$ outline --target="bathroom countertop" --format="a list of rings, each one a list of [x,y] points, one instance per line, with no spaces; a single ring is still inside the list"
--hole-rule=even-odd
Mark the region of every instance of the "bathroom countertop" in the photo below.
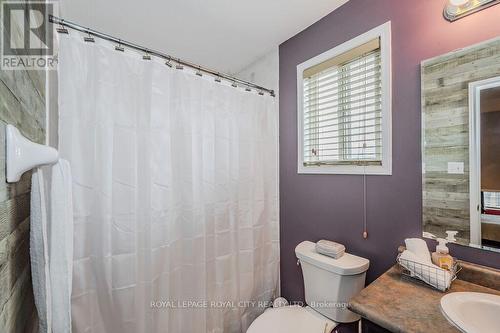
[[[461,332],[446,320],[441,312],[440,305],[440,298],[447,293],[467,291],[468,292],[481,292],[500,295],[500,291],[462,280],[458,279],[453,282],[449,291],[443,293],[421,284],[401,275],[398,267],[394,266],[364,289],[350,301],[349,308],[368,320],[392,332],[424,333],[435,332],[446,333],[451,332],[456,333]]]

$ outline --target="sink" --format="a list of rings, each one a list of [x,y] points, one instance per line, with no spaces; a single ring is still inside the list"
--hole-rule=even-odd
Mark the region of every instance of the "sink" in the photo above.
[[[500,296],[490,294],[470,292],[456,292],[445,295],[441,299],[441,309],[445,317],[462,332],[469,333],[496,333],[500,332]]]

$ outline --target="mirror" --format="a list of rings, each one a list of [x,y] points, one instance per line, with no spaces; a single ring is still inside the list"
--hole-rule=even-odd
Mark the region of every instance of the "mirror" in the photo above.
[[[470,112],[470,127],[469,131],[470,139],[470,239],[471,245],[494,249],[500,249],[500,77],[470,83],[469,88]]]
[[[422,156],[423,188],[423,225],[424,237],[456,238],[456,243],[500,252],[500,40],[496,39],[456,51],[422,62],[421,71],[422,93]]]

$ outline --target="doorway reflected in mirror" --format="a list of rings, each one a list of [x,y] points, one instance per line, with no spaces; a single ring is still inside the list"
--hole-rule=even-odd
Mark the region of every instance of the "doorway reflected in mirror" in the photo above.
[[[473,82],[469,86],[471,120],[470,139],[471,145],[476,145],[470,149],[470,175],[471,243],[477,246],[493,249],[500,249],[500,130],[500,77],[497,77],[477,82]]]

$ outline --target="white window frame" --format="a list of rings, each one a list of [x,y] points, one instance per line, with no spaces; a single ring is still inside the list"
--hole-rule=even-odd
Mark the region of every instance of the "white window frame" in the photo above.
[[[389,21],[363,34],[340,45],[302,63],[297,66],[297,82],[298,150],[298,174],[357,174],[380,175],[392,175],[392,100],[391,37],[391,22]],[[381,69],[382,95],[381,99],[382,109],[382,165],[318,165],[304,165],[304,126],[303,121],[304,117],[303,88],[304,81],[303,74],[305,70],[351,50],[366,43],[371,41],[376,38],[380,38],[381,52]]]
[[[481,94],[482,90],[499,87],[500,85],[500,78],[499,76],[469,83],[469,173],[470,222],[470,241],[469,245],[475,247],[481,247],[482,241],[481,196],[481,125],[480,127]]]

